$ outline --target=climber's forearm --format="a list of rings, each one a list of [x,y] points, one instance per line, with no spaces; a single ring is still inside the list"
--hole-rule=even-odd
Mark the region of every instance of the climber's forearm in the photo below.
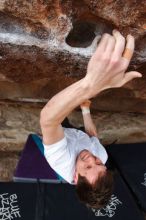
[[[78,106],[87,99],[91,98],[93,92],[89,82],[84,78],[79,81],[73,84],[62,91],[53,97],[46,105],[42,110],[41,113],[41,123],[45,125],[52,124],[57,126],[57,125],[61,123],[64,119],[72,110]]]
[[[81,107],[83,118],[84,125],[86,133],[90,136],[97,136],[95,137],[99,136],[97,134],[97,130],[92,118],[90,111],[91,100],[90,102],[90,100],[86,100],[83,104],[82,102],[80,106]]]

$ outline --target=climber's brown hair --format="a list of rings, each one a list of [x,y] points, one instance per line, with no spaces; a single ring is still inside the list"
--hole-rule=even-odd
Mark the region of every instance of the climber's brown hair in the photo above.
[[[81,202],[83,202],[89,207],[95,208],[98,209],[105,206],[108,202],[112,194],[113,188],[113,175],[112,171],[107,170],[105,174],[104,175],[100,175],[93,185],[91,185],[85,177],[79,175],[78,177],[78,181],[76,187],[76,191]]]

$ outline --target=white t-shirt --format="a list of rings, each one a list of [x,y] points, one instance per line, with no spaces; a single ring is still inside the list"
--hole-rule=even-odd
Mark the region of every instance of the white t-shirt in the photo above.
[[[95,156],[99,157],[103,164],[105,164],[107,160],[108,156],[105,149],[96,137],[91,137],[91,138],[85,133],[79,130],[71,128],[64,128],[64,133],[65,137],[61,140],[58,142],[51,145],[44,145],[44,153],[45,157],[52,169],[62,177],[68,182],[71,184],[74,184],[73,179],[74,179],[75,169],[76,159],[80,152],[85,149],[89,151]]]

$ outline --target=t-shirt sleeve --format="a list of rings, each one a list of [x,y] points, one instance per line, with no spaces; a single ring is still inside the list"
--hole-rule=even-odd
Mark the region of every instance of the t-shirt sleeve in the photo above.
[[[91,140],[93,148],[92,149],[94,154],[100,158],[103,163],[104,164],[105,164],[108,158],[108,155],[104,147],[100,142],[99,139],[93,136],[92,138],[91,136]]]
[[[65,129],[64,127],[64,131],[65,137],[61,140],[51,145],[45,145],[44,143],[44,155],[47,161],[52,168],[53,169],[68,182],[72,183],[73,179],[74,171],[74,159],[75,155],[74,148],[74,143],[77,137],[74,133],[76,131],[69,129]],[[74,136],[74,139],[72,139],[72,136]]]
[[[69,154],[67,152],[67,141],[65,136],[64,138],[57,142],[51,145],[47,145],[43,144],[44,146],[44,155],[47,160],[48,161],[50,165],[54,165],[58,162],[56,161],[60,161],[61,158],[65,156],[65,154]]]

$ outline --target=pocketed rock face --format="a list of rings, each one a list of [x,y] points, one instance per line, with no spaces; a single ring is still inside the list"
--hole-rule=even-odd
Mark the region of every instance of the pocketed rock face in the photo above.
[[[32,132],[40,132],[39,123],[39,114],[40,110],[47,100],[65,87],[78,80],[85,75],[88,61],[95,50],[98,43],[103,33],[111,33],[114,28],[119,29],[124,36],[130,33],[136,38],[136,46],[134,54],[128,70],[135,70],[140,71],[144,76],[140,79],[136,79],[126,84],[123,88],[106,90],[97,97],[93,99],[92,110],[98,129],[101,125],[100,137],[103,143],[110,143],[116,138],[120,143],[131,142],[138,142],[146,140],[145,126],[146,100],[146,0],[127,1],[103,0],[70,0],[66,1],[52,0],[34,0],[30,1],[24,0],[1,0],[0,3],[0,139],[0,152],[6,152],[7,156],[2,156],[1,163],[5,163],[3,158],[9,158],[13,160],[13,154],[22,150],[25,141],[28,134]],[[71,121],[77,126],[81,123],[78,111],[70,116]],[[0,165],[4,170],[5,165]],[[116,127],[119,122],[120,127]],[[126,131],[124,126],[126,122]],[[13,166],[14,165],[16,160],[14,159]],[[0,173],[3,172],[1,167]],[[5,179],[0,175],[0,178]]]
[[[87,63],[89,59],[95,50],[98,41],[103,33],[110,33],[115,28],[120,30],[125,36],[129,33],[133,34],[136,39],[136,49],[129,69],[140,69],[143,74],[145,74],[146,64],[146,16],[145,18],[146,2],[143,0],[139,5],[139,1],[111,1],[107,0],[91,1],[42,1],[34,0],[30,1],[4,0],[0,2],[0,89],[0,99],[6,99],[20,100],[24,98],[49,98],[58,91],[85,75]],[[145,88],[140,87],[145,82],[145,78],[132,82],[127,85],[133,93],[133,97],[141,98],[141,93],[145,93]]]

